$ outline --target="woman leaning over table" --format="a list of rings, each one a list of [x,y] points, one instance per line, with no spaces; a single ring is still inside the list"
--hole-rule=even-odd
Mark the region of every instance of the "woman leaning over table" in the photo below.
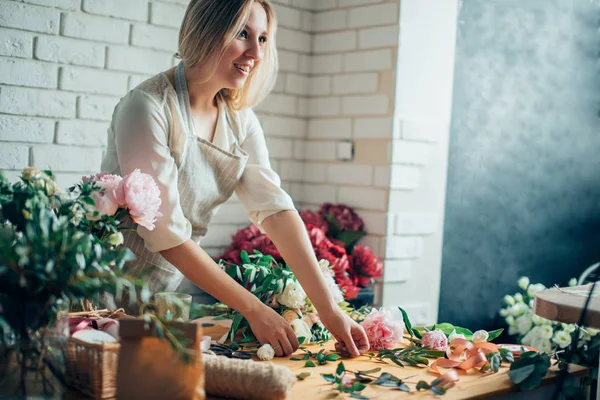
[[[130,274],[148,276],[148,283],[152,292],[175,290],[185,275],[194,284],[242,314],[248,321],[260,344],[270,343],[278,356],[290,355],[300,346],[291,327],[283,318],[228,276],[198,244],[207,231],[207,225],[219,206],[235,192],[244,205],[252,222],[269,236],[299,280],[318,311],[322,322],[335,338],[354,356],[368,349],[368,341],[363,329],[344,313],[334,302],[324,282],[306,231],[290,197],[280,186],[280,178],[271,168],[262,128],[251,107],[259,103],[273,87],[277,72],[277,57],[274,38],[276,26],[275,14],[269,0],[192,0],[187,8],[179,35],[178,53],[181,61],[176,67],[156,75],[129,92],[115,108],[108,135],[107,151],[102,164],[102,172],[124,175],[138,169],[154,178],[161,192],[161,216],[152,231],[140,226],[126,236],[125,244],[136,254],[137,260],[127,267]]]

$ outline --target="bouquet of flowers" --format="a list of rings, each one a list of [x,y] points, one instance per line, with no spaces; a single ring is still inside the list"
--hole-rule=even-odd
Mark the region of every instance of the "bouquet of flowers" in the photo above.
[[[104,294],[118,294],[127,288],[131,301],[135,301],[137,289],[143,289],[143,283],[127,278],[122,269],[126,262],[135,259],[130,249],[118,246],[122,241],[119,222],[115,217],[118,208],[122,207],[139,223],[149,227],[158,215],[159,200],[156,191],[152,191],[151,178],[137,171],[122,179],[111,174],[87,178],[69,193],[62,192],[55,183],[52,173],[28,167],[22,171],[21,182],[11,183],[0,172],[0,347],[21,353],[20,359],[27,363],[41,352],[38,332],[53,324],[58,311],[65,312],[65,305],[76,304],[84,300],[101,303]],[[140,194],[140,189],[151,189]],[[26,373],[22,372],[22,380]]]
[[[373,279],[383,276],[383,263],[368,247],[355,245],[359,240],[367,234],[364,228],[364,222],[350,207],[340,204],[325,203],[321,206],[319,211],[315,212],[307,210],[299,213],[304,222],[317,258],[321,260],[327,260],[333,269],[335,280],[344,293],[345,300],[356,297],[361,287],[368,287]],[[255,249],[264,254],[270,255],[278,262],[283,262],[283,259],[270,239],[253,225],[237,232],[233,237],[232,243],[220,258],[226,261],[239,264],[241,260],[240,255],[243,250],[251,254]]]
[[[580,327],[578,339],[574,337],[578,325],[568,324],[548,320],[533,314],[533,304],[535,293],[547,288],[541,283],[531,284],[528,277],[523,277],[518,280],[518,285],[521,290],[513,295],[506,295],[504,299],[505,307],[500,310],[500,314],[505,320],[509,328],[508,334],[516,337],[517,343],[533,347],[542,353],[553,354],[559,352],[571,345],[573,340],[577,339],[577,348],[575,357],[571,362],[598,368],[598,351],[600,347],[600,336],[597,329],[585,327]],[[569,281],[569,286],[575,286],[578,281],[574,278]]]
[[[291,270],[286,266],[277,262],[273,256],[263,254],[255,249],[251,255],[243,249],[240,253],[241,263],[233,263],[222,260],[218,263],[225,272],[257,297],[265,304],[271,307],[276,311],[289,323],[301,342],[305,344],[330,340],[331,336],[320,321],[316,310]],[[247,321],[238,313],[229,309],[221,303],[200,306],[203,314],[214,315],[220,318],[233,319],[229,334],[229,338],[233,341],[236,335],[241,335],[241,343],[252,342],[256,340]],[[327,260],[321,260],[319,264],[323,275],[334,301],[343,308],[347,307],[340,289],[334,279],[333,271]]]

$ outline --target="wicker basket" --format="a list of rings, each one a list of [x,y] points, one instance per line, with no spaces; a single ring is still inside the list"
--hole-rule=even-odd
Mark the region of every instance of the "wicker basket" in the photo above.
[[[65,367],[65,380],[66,384],[82,393],[95,399],[116,398],[116,387],[118,356],[120,344],[116,343],[92,344],[70,336],[63,348]],[[93,319],[108,317],[118,319],[124,315],[121,311],[99,310],[101,311],[70,313],[68,317],[81,317]]]

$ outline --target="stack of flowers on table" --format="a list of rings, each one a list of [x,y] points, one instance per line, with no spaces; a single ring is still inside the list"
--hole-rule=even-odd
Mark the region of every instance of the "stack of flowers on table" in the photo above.
[[[599,330],[587,327],[580,327],[577,339],[575,337],[578,326],[574,324],[569,324],[548,320],[533,314],[533,306],[535,294],[547,288],[541,283],[531,284],[528,277],[522,277],[517,281],[520,291],[512,295],[506,295],[504,299],[505,307],[500,310],[500,315],[505,318],[508,328],[509,335],[514,336],[517,343],[532,347],[544,353],[553,354],[565,351],[576,339],[577,341],[576,351],[572,362],[586,366],[594,369],[598,367],[598,350],[600,346],[600,339]],[[573,286],[577,285],[577,280],[573,278],[569,281],[568,286]]]
[[[317,212],[307,210],[299,213],[304,222],[314,250],[318,260],[327,260],[332,268],[335,280],[341,289],[346,300],[354,299],[362,287],[368,287],[374,278],[380,278],[383,274],[383,263],[367,246],[357,245],[358,241],[367,234],[365,230],[363,220],[348,206],[341,204],[324,203]],[[220,259],[236,264],[241,262],[241,251],[251,253],[256,250],[263,254],[272,256],[276,262],[283,262],[283,258],[270,239],[255,226],[252,225],[237,232],[233,237],[232,243],[225,251]]]

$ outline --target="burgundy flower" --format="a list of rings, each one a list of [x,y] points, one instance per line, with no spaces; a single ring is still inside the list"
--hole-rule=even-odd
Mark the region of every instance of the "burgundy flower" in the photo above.
[[[344,294],[344,298],[347,300],[354,298],[358,295],[360,288],[356,286],[348,274],[336,274],[335,279]]]
[[[241,264],[241,260],[240,255],[241,250],[232,245],[231,245],[224,251],[223,255],[219,257],[219,258],[237,265]]]
[[[367,287],[370,282],[371,278],[380,278],[383,274],[383,264],[379,258],[373,254],[370,248],[363,246],[355,246],[352,255],[352,268],[359,278],[359,285]]]
[[[319,213],[322,216],[330,215],[334,217],[340,226],[342,231],[352,232],[363,231],[364,229],[364,222],[353,210],[353,209],[344,204],[338,204],[324,203],[320,208]]]
[[[257,237],[262,235],[258,228],[253,224],[245,228],[240,230],[233,236],[232,241],[234,246],[240,246],[244,242],[249,241]]]
[[[300,212],[300,216],[303,221],[306,225],[311,225],[322,229],[326,235],[329,227],[327,222],[321,214],[308,210],[304,211]]]

